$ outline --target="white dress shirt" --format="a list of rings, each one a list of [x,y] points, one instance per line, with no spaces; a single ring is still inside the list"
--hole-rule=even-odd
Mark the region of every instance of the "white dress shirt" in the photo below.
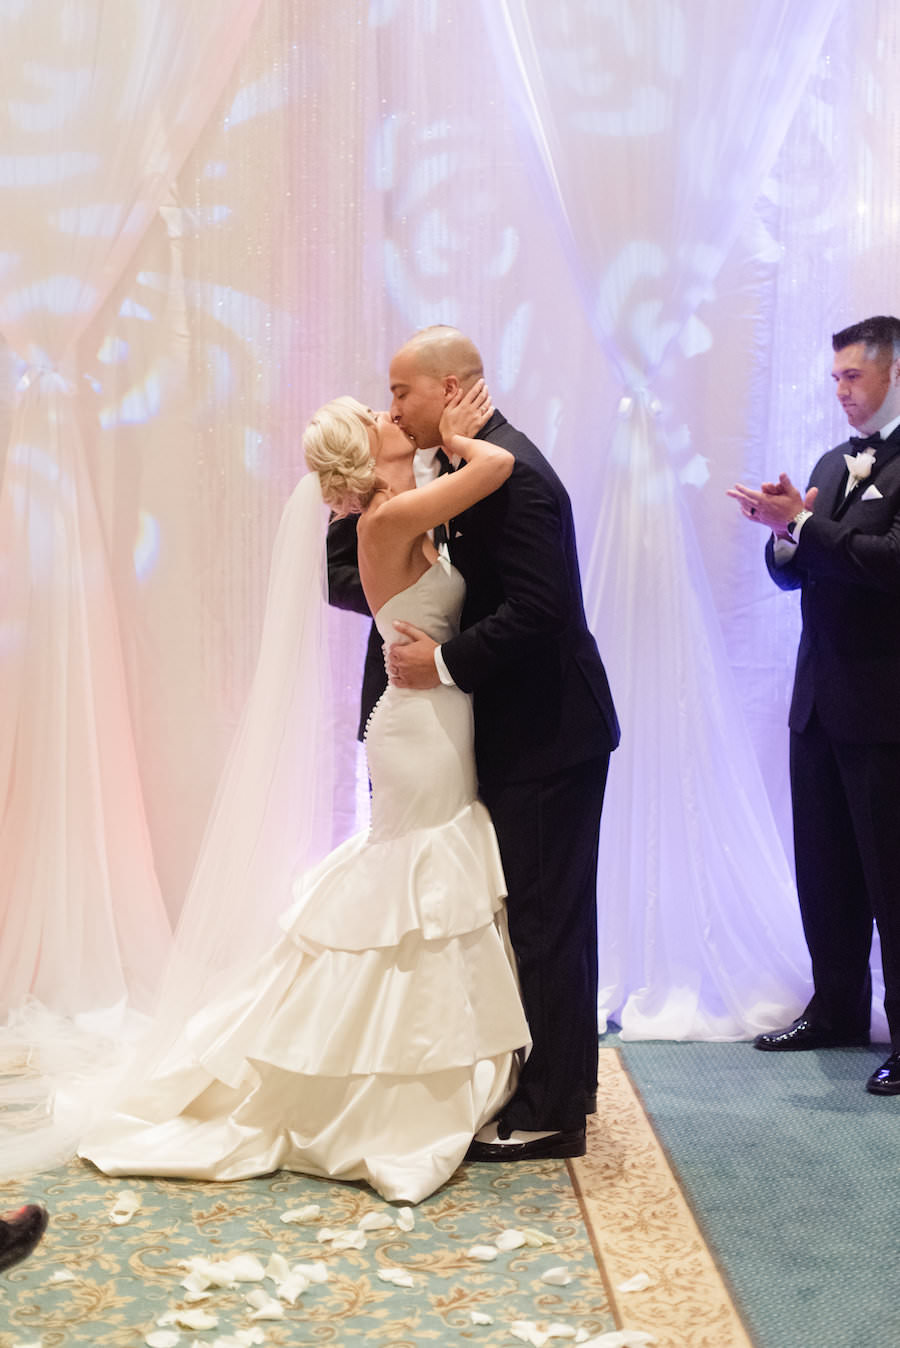
[[[773,554],[775,563],[783,566],[794,554],[805,520],[799,521],[791,538],[787,539],[779,537],[774,538]],[[883,441],[887,439],[900,424],[900,415],[879,429],[878,433]],[[851,488],[851,482],[848,478],[847,489]]]

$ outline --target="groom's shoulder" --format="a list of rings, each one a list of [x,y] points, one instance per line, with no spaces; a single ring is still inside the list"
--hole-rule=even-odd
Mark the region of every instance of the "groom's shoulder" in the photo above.
[[[528,436],[510,423],[501,413],[495,411],[491,419],[481,431],[480,436],[512,453],[516,459],[517,463],[535,470],[542,474],[549,474],[555,477],[552,467],[542,452]]]

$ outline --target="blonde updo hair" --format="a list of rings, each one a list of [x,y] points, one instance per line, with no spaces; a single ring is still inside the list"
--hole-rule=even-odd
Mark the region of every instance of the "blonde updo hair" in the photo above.
[[[342,396],[327,403],[313,415],[304,433],[303,444],[307,466],[318,475],[324,502],[339,516],[360,513],[370,503],[376,488],[376,470],[368,431],[370,427],[377,430],[377,422],[371,410],[352,397]]]

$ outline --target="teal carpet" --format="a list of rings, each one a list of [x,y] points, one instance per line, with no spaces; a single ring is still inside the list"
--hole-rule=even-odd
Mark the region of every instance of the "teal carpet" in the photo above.
[[[334,1183],[287,1173],[227,1184],[108,1179],[75,1160],[59,1170],[0,1187],[0,1210],[28,1200],[44,1202],[52,1214],[47,1234],[32,1257],[0,1276],[0,1348],[141,1348],[240,1348],[363,1343],[373,1348],[416,1348],[420,1345],[478,1344],[480,1348],[516,1343],[509,1327],[519,1321],[545,1327],[555,1322],[589,1338],[615,1329],[615,1321],[564,1161],[546,1161],[512,1167],[464,1165],[440,1191],[411,1211],[387,1204],[362,1185]],[[246,1256],[233,1286],[209,1287],[203,1300],[191,1301],[183,1262],[199,1257],[218,1263]],[[469,1252],[476,1246],[491,1246],[509,1229],[522,1232],[526,1240],[483,1263]],[[121,1191],[132,1190],[141,1204],[126,1225],[113,1225],[109,1218]],[[172,1313],[188,1311],[206,1316],[195,1323],[171,1323]],[[287,1270],[305,1266],[305,1278],[286,1288]],[[323,1227],[356,1243],[319,1239]],[[285,1213],[301,1214],[305,1220],[281,1221]],[[544,1278],[553,1268],[566,1270],[563,1277]],[[273,1253],[282,1260],[280,1270],[269,1263]],[[319,1213],[301,1213],[314,1204]]]
[[[621,1043],[623,1059],[710,1247],[718,1259],[759,1348],[898,1348],[900,1344],[900,1300],[893,1285],[900,1260],[900,1098],[877,1098],[864,1091],[864,1080],[886,1055],[885,1046],[785,1054],[757,1052],[748,1044]]]

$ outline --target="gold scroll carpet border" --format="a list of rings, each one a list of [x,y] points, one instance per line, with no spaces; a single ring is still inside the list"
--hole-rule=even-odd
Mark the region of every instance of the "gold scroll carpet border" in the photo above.
[[[622,1327],[652,1334],[658,1348],[752,1348],[752,1341],[742,1323],[723,1278],[705,1242],[617,1051],[610,1048],[599,1051],[598,1113],[589,1120],[588,1154],[568,1163],[616,1321]],[[649,1276],[648,1286],[642,1291],[623,1293],[617,1287],[641,1272]]]

